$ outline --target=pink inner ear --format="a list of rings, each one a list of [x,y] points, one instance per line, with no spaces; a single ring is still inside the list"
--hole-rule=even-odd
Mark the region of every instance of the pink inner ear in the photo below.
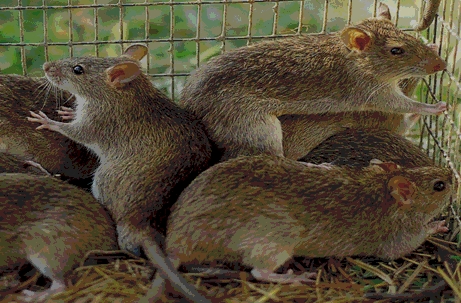
[[[110,82],[112,83],[117,82],[121,82],[116,80],[120,77],[124,75],[124,71],[120,69],[115,69],[110,72]]]
[[[355,43],[358,49],[363,50],[364,50],[370,41],[370,38],[367,36],[365,35],[355,36]]]
[[[402,176],[395,176],[389,180],[389,185],[392,192],[391,195],[396,199],[400,206],[407,205],[411,204],[412,198],[415,192],[415,190],[414,186],[409,180]]]

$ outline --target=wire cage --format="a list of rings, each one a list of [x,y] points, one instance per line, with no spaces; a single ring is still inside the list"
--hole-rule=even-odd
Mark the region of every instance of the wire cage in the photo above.
[[[149,54],[143,63],[156,86],[167,92],[173,99],[177,99],[189,73],[215,55],[263,39],[314,33],[337,31],[346,25],[376,14],[378,0],[279,1],[275,0],[206,0],[188,1],[172,0],[166,1],[154,0],[6,0],[0,2],[0,72],[38,76],[44,75],[41,68],[43,62],[70,56],[94,55],[99,56],[117,56],[131,43],[145,43],[149,48]],[[385,2],[390,8],[394,22],[401,28],[420,37],[427,42],[437,43],[440,47],[440,54],[448,63],[447,70],[423,80],[415,95],[420,101],[433,103],[443,99],[449,106],[449,110],[441,117],[426,116],[414,130],[412,137],[438,162],[444,161],[452,168],[459,181],[460,166],[459,149],[461,135],[459,114],[461,59],[460,23],[461,2],[457,0],[442,0],[437,16],[429,28],[421,33],[413,31],[414,22],[421,18],[427,1],[391,0]]]
[[[347,24],[354,23],[374,15],[379,4],[378,0],[315,0],[311,1],[297,0],[128,0],[2,0],[0,4],[0,72],[6,74],[14,73],[35,76],[43,76],[42,65],[45,61],[51,61],[71,56],[119,56],[125,48],[134,43],[142,43],[148,46],[149,54],[142,62],[145,69],[152,78],[154,85],[163,90],[173,99],[177,99],[190,72],[217,54],[261,40],[311,33],[317,33],[338,31]],[[461,159],[460,152],[461,128],[461,93],[461,0],[442,0],[435,19],[429,28],[421,32],[414,31],[413,27],[422,17],[427,0],[383,0],[390,8],[393,20],[397,26],[427,42],[438,43],[440,55],[448,62],[446,71],[422,79],[415,92],[415,98],[422,102],[433,103],[444,101],[448,104],[448,110],[441,116],[424,116],[408,136],[421,146],[436,163],[449,166],[458,181],[457,202],[461,193]],[[458,223],[456,229],[461,227],[459,208],[452,205],[448,210]],[[448,239],[459,243],[461,239]]]

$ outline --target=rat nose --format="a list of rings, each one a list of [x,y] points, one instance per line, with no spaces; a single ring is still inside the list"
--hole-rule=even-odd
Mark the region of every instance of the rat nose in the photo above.
[[[446,68],[446,62],[440,58],[438,58],[432,62],[427,67],[427,72],[429,73],[433,73],[437,72],[442,71]]]
[[[51,66],[50,62],[45,62],[43,65],[43,69],[46,73],[47,72],[49,71]]]

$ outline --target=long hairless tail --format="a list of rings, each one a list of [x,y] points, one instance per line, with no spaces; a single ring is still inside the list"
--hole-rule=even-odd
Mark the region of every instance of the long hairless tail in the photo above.
[[[139,302],[140,303],[155,302],[155,299],[160,297],[165,288],[165,278],[170,281],[174,288],[190,300],[196,303],[212,303],[199,293],[194,286],[188,283],[186,279],[182,277],[170,260],[168,259],[155,241],[150,239],[143,240],[143,247],[145,253],[157,268],[160,274],[156,276],[151,287],[147,293]]]

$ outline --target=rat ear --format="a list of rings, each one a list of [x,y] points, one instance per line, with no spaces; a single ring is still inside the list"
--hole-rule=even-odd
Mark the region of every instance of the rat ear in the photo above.
[[[115,65],[105,70],[107,77],[106,82],[113,87],[121,87],[122,85],[131,81],[141,74],[140,67],[136,63],[132,62],[123,62]]]
[[[368,34],[364,31],[358,28],[354,27],[346,27],[341,33],[341,37],[343,42],[349,49],[354,50],[362,51],[366,49],[371,43],[371,38],[369,34]]]
[[[400,169],[400,166],[393,162],[383,162],[377,159],[373,159],[370,161],[370,165],[373,166],[379,167],[381,169],[387,172],[392,172],[397,170]]]
[[[124,56],[128,56],[136,60],[140,60],[145,56],[146,56],[148,52],[148,48],[144,45],[140,44],[133,44],[128,47],[123,54]]]
[[[395,199],[399,206],[405,208],[410,206],[413,201],[413,199],[415,192],[415,188],[414,184],[404,177],[400,176],[394,176],[389,180],[388,184],[388,188],[391,196]]]
[[[378,8],[378,12],[377,16],[380,20],[381,19],[391,20],[391,15],[389,9],[389,7],[385,4],[381,2],[380,3]]]

